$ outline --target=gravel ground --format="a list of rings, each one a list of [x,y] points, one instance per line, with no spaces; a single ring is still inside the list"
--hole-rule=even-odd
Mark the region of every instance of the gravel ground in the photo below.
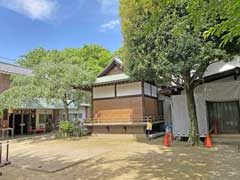
[[[235,180],[240,180],[240,152],[236,146],[222,145],[217,145],[210,149],[199,147],[192,147],[186,146],[184,142],[173,142],[169,148],[162,147],[163,142],[162,138],[149,141],[142,138],[136,138],[131,136],[117,135],[113,136],[94,136],[85,138],[64,140],[50,140],[40,141],[26,140],[22,142],[11,142],[11,154],[12,165],[7,166],[0,169],[3,174],[0,178],[0,180],[81,180],[96,179],[113,180],[132,179],[141,180],[158,179],[162,180],[173,179],[181,180],[188,179],[198,179]]]

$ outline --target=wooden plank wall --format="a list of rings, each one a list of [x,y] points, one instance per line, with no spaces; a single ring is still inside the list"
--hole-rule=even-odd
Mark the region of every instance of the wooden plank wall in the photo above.
[[[137,121],[141,121],[143,118],[143,111],[142,98],[141,96],[138,96],[134,97],[130,97],[118,98],[97,100],[93,100],[93,114],[94,118],[97,118],[99,122],[124,122]]]
[[[152,116],[157,117],[158,115],[158,102],[156,98],[148,97],[145,96],[144,99],[144,106],[145,110],[144,112],[144,116]]]

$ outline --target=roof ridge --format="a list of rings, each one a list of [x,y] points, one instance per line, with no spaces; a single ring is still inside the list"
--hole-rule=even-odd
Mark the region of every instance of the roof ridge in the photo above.
[[[116,56],[114,57],[113,57],[111,62],[104,68],[102,72],[97,75],[97,77],[100,77],[106,73],[113,64],[114,63],[116,63],[120,65],[121,67],[123,63],[120,58],[121,57]]]

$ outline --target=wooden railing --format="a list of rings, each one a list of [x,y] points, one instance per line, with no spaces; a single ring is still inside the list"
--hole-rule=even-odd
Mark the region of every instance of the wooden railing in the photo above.
[[[95,124],[108,123],[112,123],[110,124],[117,123],[132,123],[149,122],[160,122],[164,123],[164,120],[162,116],[145,116],[142,118],[125,118],[121,117],[105,118],[90,118],[85,121],[85,123]]]

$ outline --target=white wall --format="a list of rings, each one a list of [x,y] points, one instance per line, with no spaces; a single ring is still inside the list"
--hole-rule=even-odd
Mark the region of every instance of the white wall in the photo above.
[[[135,83],[130,83],[117,85],[117,96],[123,96],[134,95],[138,95],[142,93],[142,91],[141,82],[133,82]]]
[[[111,86],[95,87],[93,89],[93,98],[103,98],[114,97],[115,95],[115,88],[113,85]]]
[[[141,82],[133,82],[131,83],[121,84],[117,84],[116,87],[116,92],[118,97],[124,96],[139,95],[142,93],[142,87]],[[115,97],[115,89],[114,85],[110,85],[112,86],[94,87],[93,90],[93,97],[94,99],[101,98],[108,98]],[[157,87],[145,82],[144,83],[144,94],[149,96],[156,97],[157,97]]]
[[[233,81],[223,82],[215,82],[207,83],[197,87],[194,92],[195,92],[195,99],[197,112],[197,116],[199,125],[200,136],[205,136],[208,130],[207,112],[206,101],[217,101],[221,102],[226,101],[233,101],[240,100],[240,81],[238,80],[231,80]],[[173,132],[175,136],[188,136],[189,117],[188,115],[186,97],[184,94],[182,95],[171,96],[173,107],[172,112],[173,118],[172,116],[173,126]]]
[[[172,124],[172,111],[171,98],[167,96],[161,95],[159,95],[158,99],[159,101],[163,101],[163,110],[164,118],[163,116],[166,125]]]

